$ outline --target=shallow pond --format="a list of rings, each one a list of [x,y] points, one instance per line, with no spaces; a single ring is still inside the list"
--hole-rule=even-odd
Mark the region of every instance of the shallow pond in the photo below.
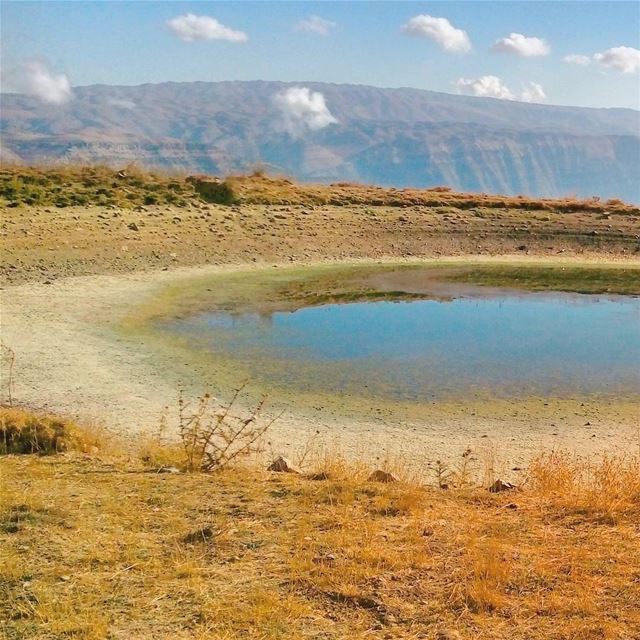
[[[267,389],[276,387],[315,393],[350,394],[421,403],[445,396],[479,392],[502,396],[637,393],[640,389],[640,301],[639,297],[520,292],[509,289],[470,287],[457,291],[452,284],[453,298],[378,300],[318,304],[285,311],[244,312],[202,311],[161,323],[162,330],[182,337],[191,347],[218,360],[237,363],[238,369]]]

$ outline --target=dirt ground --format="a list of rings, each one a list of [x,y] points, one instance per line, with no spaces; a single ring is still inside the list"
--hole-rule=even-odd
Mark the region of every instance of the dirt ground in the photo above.
[[[451,207],[317,206],[222,205],[192,204],[187,209],[167,206],[139,207],[138,211],[108,207],[21,207],[0,209],[0,282],[7,284],[30,282],[50,282],[67,276],[116,273],[207,264],[240,264],[337,260],[478,255],[597,256],[609,258],[640,259],[640,215],[628,212],[563,212],[486,208],[456,209]]]
[[[1,209],[0,270],[2,281],[3,396],[7,397],[9,348],[15,355],[11,381],[14,401],[132,430],[156,424],[164,406],[175,402],[176,388],[189,377],[189,366],[155,355],[134,339],[115,335],[114,328],[127,311],[166,284],[209,271],[294,263],[305,264],[331,261],[386,260],[473,256],[477,259],[546,260],[637,263],[640,258],[640,216],[634,212],[564,212],[503,209],[316,205],[312,206],[191,204],[187,209],[167,206],[139,207],[137,211],[110,207],[18,207]],[[304,446],[304,441],[318,433],[337,448],[388,451],[391,442],[395,451],[414,450],[418,441],[435,456],[456,456],[469,445],[498,450],[505,464],[517,465],[542,448],[567,447],[585,453],[633,446],[637,438],[637,402],[573,399],[487,402],[474,405],[436,405],[429,414],[402,418],[380,411],[367,421],[351,416],[338,402],[305,412],[287,411],[273,436],[281,450]]]
[[[117,330],[125,316],[164,287],[184,283],[205,274],[238,270],[238,266],[210,266],[118,275],[86,276],[61,279],[52,284],[32,283],[10,286],[3,293],[3,342],[15,352],[11,381],[13,401],[34,408],[60,413],[132,433],[156,429],[161,415],[168,405],[170,416],[175,411],[178,387],[185,387],[195,393],[207,390],[222,398],[230,391],[219,383],[202,390],[202,379],[194,362],[169,349],[157,348],[139,334],[126,335]],[[562,447],[583,454],[623,451],[638,445],[637,398],[568,398],[488,399],[460,402],[441,402],[412,412],[381,406],[364,411],[347,397],[285,404],[274,398],[270,405],[272,413],[286,412],[270,430],[272,452],[296,455],[310,443],[358,458],[398,457],[418,465],[433,465],[437,459],[453,460],[469,447],[482,456],[497,459],[505,471],[521,466],[539,451]],[[7,359],[3,367],[3,395],[7,398]],[[415,451],[428,452],[423,456],[414,456]],[[207,371],[209,381],[217,377]],[[526,257],[512,258],[526,263]]]

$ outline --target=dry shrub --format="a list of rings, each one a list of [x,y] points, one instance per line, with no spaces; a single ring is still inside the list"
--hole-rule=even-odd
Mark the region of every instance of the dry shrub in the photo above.
[[[196,191],[205,202],[227,205],[235,204],[238,200],[238,195],[232,183],[228,180],[222,181],[212,178],[189,177],[186,181],[192,183]]]
[[[262,451],[262,437],[281,414],[267,419],[262,416],[266,398],[261,399],[253,410],[239,414],[238,398],[246,385],[245,383],[235,390],[229,402],[221,404],[207,392],[193,402],[186,400],[182,391],[179,392],[177,424],[170,425],[165,414],[161,420],[158,432],[154,438],[143,445],[142,459],[152,467],[175,466],[182,470],[192,472],[198,471],[207,472],[219,470],[237,461]],[[168,442],[165,436],[166,432],[179,434],[179,442]]]
[[[0,409],[0,454],[37,454],[48,455],[68,451],[78,451],[86,453],[99,449],[102,442],[102,433],[98,430],[90,431],[67,419],[54,416],[36,414],[26,410],[15,408],[7,407]]]
[[[606,455],[596,460],[579,460],[567,452],[553,451],[542,454],[532,461],[528,469],[527,488],[531,493],[547,499],[556,505],[575,512],[590,516],[596,516],[612,523],[616,522],[620,516],[627,515],[640,511],[640,453],[622,456]]]
[[[160,428],[157,433],[147,437],[141,437],[140,440],[138,450],[140,458],[146,466],[155,470],[171,468],[176,468],[184,471],[187,467],[187,460],[184,448],[180,442],[169,441],[163,437],[165,436]]]

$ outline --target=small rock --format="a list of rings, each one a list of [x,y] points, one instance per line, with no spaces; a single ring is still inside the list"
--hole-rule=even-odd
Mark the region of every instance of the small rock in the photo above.
[[[527,245],[522,244],[524,245],[519,245],[517,248],[517,250],[522,251],[526,251],[528,247],[527,246]]]
[[[279,455],[269,466],[267,470],[269,471],[285,473],[293,473],[298,474],[301,472],[293,466],[289,460]]]
[[[323,481],[328,480],[331,478],[331,474],[327,471],[321,471],[309,475],[308,477],[310,480],[319,481]]]
[[[201,543],[206,542],[212,539],[217,533],[213,528],[206,526],[189,533],[182,538],[183,542],[189,544]]]
[[[313,558],[313,562],[316,564],[322,564],[331,566],[335,564],[336,558],[335,554],[330,553],[328,554],[318,555]]]
[[[393,474],[389,472],[379,469],[377,469],[369,476],[368,480],[371,481],[386,483],[390,483],[397,482],[398,478]]]
[[[158,468],[156,472],[162,474],[180,474],[181,472],[179,469],[173,466],[165,466]]]
[[[514,484],[497,479],[488,489],[490,493],[497,493],[505,491],[513,490],[517,488]]]

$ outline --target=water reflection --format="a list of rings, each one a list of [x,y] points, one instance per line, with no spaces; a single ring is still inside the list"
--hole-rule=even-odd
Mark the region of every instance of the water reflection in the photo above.
[[[164,326],[186,338],[195,348],[208,350],[212,355],[237,361],[255,378],[270,384],[308,391],[380,395],[394,399],[423,401],[445,394],[480,390],[498,394],[530,394],[640,392],[640,300],[633,298],[552,294],[519,294],[445,301],[377,302],[323,305],[284,313],[234,315],[226,313],[205,313]]]

